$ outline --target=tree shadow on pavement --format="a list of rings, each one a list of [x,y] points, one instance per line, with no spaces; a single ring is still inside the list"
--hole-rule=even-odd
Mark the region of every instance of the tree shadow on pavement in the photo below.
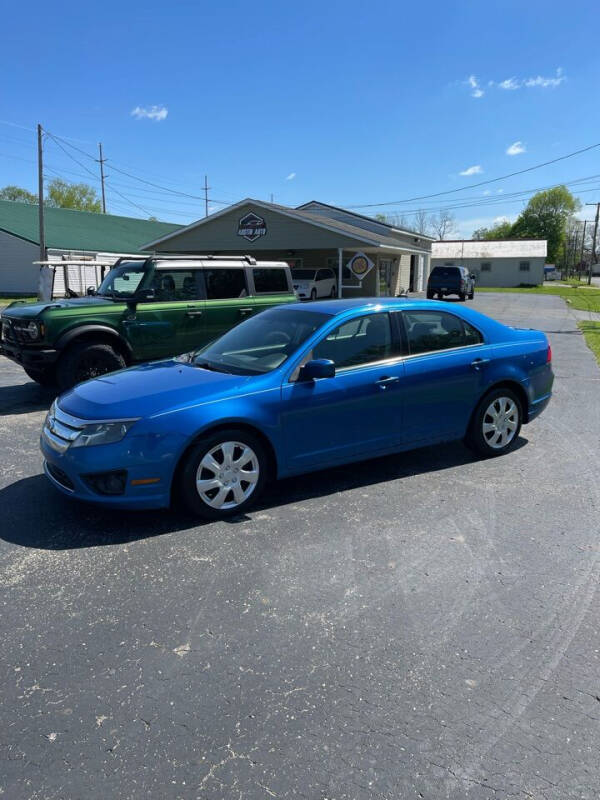
[[[224,524],[203,522],[177,507],[158,511],[128,511],[109,509],[68,498],[55,489],[44,475],[36,475],[15,482],[0,490],[0,506],[2,513],[1,539],[19,546],[52,550],[87,548],[123,544],[137,540],[207,526]],[[252,519],[254,513],[317,498],[326,498],[349,490],[396,481],[404,477],[449,469],[472,463],[478,459],[461,443],[456,442],[441,446],[429,447],[351,464],[275,482],[267,488],[259,503],[246,515],[231,518],[226,522],[234,524]],[[525,446],[528,441],[521,436],[515,445],[515,450]]]

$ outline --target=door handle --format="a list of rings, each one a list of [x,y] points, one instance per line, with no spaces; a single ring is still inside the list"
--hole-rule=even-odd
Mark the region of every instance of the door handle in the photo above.
[[[239,315],[242,316],[252,313],[254,309],[252,308],[242,308],[240,309],[239,310]]]
[[[380,389],[384,390],[390,385],[399,382],[399,377],[391,377],[385,376],[375,382],[379,387]]]
[[[189,317],[197,317],[202,315],[204,311],[200,310],[191,310],[186,312],[186,316]]]
[[[476,370],[478,370],[483,366],[491,362],[489,358],[477,358],[471,362],[471,367],[475,369]]]

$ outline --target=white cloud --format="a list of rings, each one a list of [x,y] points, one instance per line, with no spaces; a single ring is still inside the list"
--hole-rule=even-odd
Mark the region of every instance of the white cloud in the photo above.
[[[488,189],[487,189],[483,191],[483,196],[489,196],[491,193],[492,192]]]
[[[502,189],[498,189],[498,193],[497,191],[498,194],[503,194],[504,192],[504,190]]]
[[[474,165],[467,168],[459,173],[462,176],[469,176],[479,174],[483,172],[481,165]]]
[[[150,119],[154,121],[163,121],[168,115],[168,109],[163,105],[152,105],[154,106],[146,107],[136,106],[131,112],[131,116],[137,119]]]
[[[513,156],[521,154],[525,152],[526,148],[524,144],[520,140],[511,144],[505,151],[507,155]]]
[[[471,91],[471,96],[475,98],[481,98],[485,93],[481,88],[478,80],[475,75],[470,75],[467,79],[466,83],[470,87]]]
[[[507,90],[516,90],[521,87],[522,83],[512,76],[511,78],[502,81],[497,84],[500,89]]]
[[[557,68],[555,77],[549,78],[543,77],[539,75],[534,78],[529,78],[524,81],[524,85],[527,87],[555,88],[566,80],[566,76],[564,76],[562,68]]]
[[[287,181],[293,180],[296,176],[296,174],[295,172],[291,172],[286,178]]]

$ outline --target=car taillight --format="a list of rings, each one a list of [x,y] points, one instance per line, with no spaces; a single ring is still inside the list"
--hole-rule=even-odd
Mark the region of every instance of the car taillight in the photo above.
[[[547,350],[547,358],[546,363],[550,364],[552,361],[552,351],[550,343],[548,343]]]

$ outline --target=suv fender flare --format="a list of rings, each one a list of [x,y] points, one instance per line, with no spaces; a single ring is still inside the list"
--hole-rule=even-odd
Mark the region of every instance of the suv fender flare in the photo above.
[[[85,336],[91,338],[90,334],[95,334],[110,338],[119,344],[119,348],[126,356],[129,361],[133,361],[133,352],[129,343],[114,329],[108,326],[96,324],[89,324],[70,329],[62,334],[57,341],[55,345],[56,350],[62,351],[73,342]]]

